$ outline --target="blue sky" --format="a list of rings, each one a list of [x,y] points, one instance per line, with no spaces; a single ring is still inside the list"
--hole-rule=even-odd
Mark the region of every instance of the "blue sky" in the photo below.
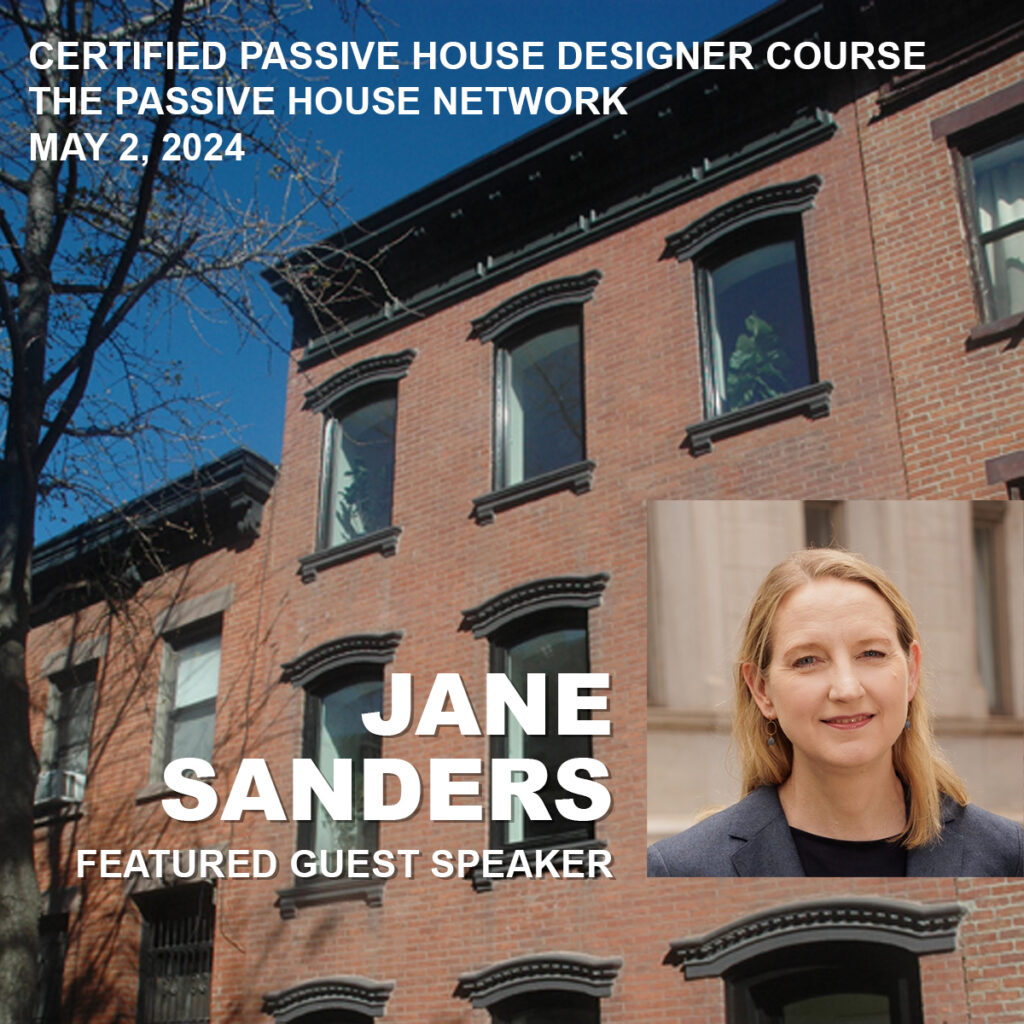
[[[638,0],[632,4],[617,0],[520,0],[514,3],[503,0],[375,0],[387,37],[398,44],[401,56],[410,55],[413,41],[544,41],[547,71],[415,71],[410,67],[372,74],[332,72],[322,80],[327,85],[418,85],[427,97],[435,85],[604,85],[615,86],[635,77],[636,71],[566,72],[551,68],[558,41],[693,41],[707,39],[769,5],[762,0]],[[340,151],[344,215],[356,220],[548,121],[546,116],[434,116],[425,100],[417,117],[339,115],[306,119],[293,127],[312,133],[326,147]],[[227,331],[206,331],[201,339],[186,315],[167,313],[164,320],[150,325],[184,361],[184,386],[218,403],[235,426],[229,436],[211,436],[206,453],[213,457],[241,443],[275,461],[279,458],[288,363],[285,353]],[[380,38],[380,32],[367,17],[359,17],[354,29],[341,25],[330,0],[312,0],[309,12],[291,23],[299,39],[367,40]],[[44,515],[40,521],[39,540],[62,530],[84,515],[72,506],[55,518]],[[238,193],[250,191],[258,165],[247,160],[236,166]],[[289,330],[281,309],[267,312],[285,348]],[[332,226],[326,221],[310,226],[319,234],[327,234]],[[158,480],[142,480],[139,489],[155,486]],[[165,468],[172,473],[186,470],[184,465]],[[114,496],[123,501],[133,493]]]

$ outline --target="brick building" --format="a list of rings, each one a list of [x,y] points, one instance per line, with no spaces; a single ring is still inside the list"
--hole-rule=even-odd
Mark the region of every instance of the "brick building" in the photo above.
[[[559,120],[460,170],[282,266],[275,281],[296,322],[281,467],[259,535],[239,547],[239,502],[245,534],[269,493],[270,468],[246,455],[231,463],[241,498],[217,505],[204,476],[187,523],[216,505],[225,517],[209,548],[184,547],[138,575],[131,619],[116,602],[43,609],[31,642],[40,747],[50,787],[38,833],[49,964],[63,959],[63,1009],[68,1020],[347,1022],[447,1024],[493,1021],[727,1021],[1012,1022],[1024,1016],[1024,882],[998,879],[648,881],[645,876],[646,502],[651,499],[806,499],[1000,498],[1021,488],[1020,244],[1021,28],[1014,5],[964,3],[915,20],[915,6],[783,1],[726,35],[757,44],[924,38],[928,68],[896,77],[811,71],[652,72],[630,85],[629,117]],[[161,810],[160,768],[171,751],[209,754],[222,804],[243,756],[264,758],[289,808],[293,758],[350,759],[359,782],[372,759],[398,758],[420,768],[424,800],[410,818],[270,822],[260,813],[196,824],[173,821]],[[390,672],[413,673],[417,712],[437,672],[458,673],[481,717],[488,670],[519,677],[528,670],[608,672],[612,684],[593,736],[418,734],[373,737],[351,723],[384,706]],[[546,764],[592,756],[608,767],[612,809],[596,822],[576,822],[554,808],[565,787],[540,789],[551,820],[492,814],[486,784],[499,759],[524,755]],[[202,882],[70,877],[74,848],[268,850],[281,866],[275,876]],[[435,878],[430,851],[562,848],[611,853],[614,878]],[[414,877],[292,877],[294,850],[421,850]],[[462,819],[431,821],[429,760],[464,758]],[[82,773],[80,713],[91,701],[90,746]],[[50,593],[45,550],[36,561],[36,600]],[[63,539],[52,559],[75,572],[77,547]],[[1010,730],[1019,730],[1018,680],[1008,679]],[[178,504],[148,500],[173,525]],[[92,697],[63,701],[89,676]]]

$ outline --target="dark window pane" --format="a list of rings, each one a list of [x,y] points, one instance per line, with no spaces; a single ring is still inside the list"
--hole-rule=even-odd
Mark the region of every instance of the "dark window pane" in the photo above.
[[[505,824],[505,843],[533,843],[569,832],[589,832],[588,823],[567,820],[557,813],[555,801],[570,796],[557,782],[557,770],[561,763],[571,758],[591,756],[590,738],[586,736],[558,736],[557,673],[583,673],[589,670],[586,628],[568,627],[525,636],[500,648],[499,662],[521,695],[526,696],[526,678],[528,673],[545,673],[548,684],[546,690],[546,736],[527,736],[517,721],[509,714],[507,723],[504,756],[512,758],[529,758],[541,761],[547,768],[547,781],[539,794],[551,816],[551,821],[528,819],[518,801],[513,801],[513,819]]]
[[[322,536],[323,547],[333,547],[390,525],[393,486],[396,397],[392,395],[372,399],[327,421],[327,462],[325,486],[325,512]]]
[[[317,802],[312,848],[319,850],[375,849],[377,842],[377,822],[364,822],[363,805],[364,760],[380,757],[381,739],[364,728],[362,714],[382,711],[383,684],[380,678],[349,682],[317,697],[317,725],[315,757],[319,768],[329,782],[333,779],[333,762],[335,758],[352,760],[352,797],[353,821],[334,821]]]
[[[503,424],[501,422],[502,472],[497,486],[508,486],[579,461],[584,457],[579,324],[574,322],[551,327],[499,353],[505,367]]]
[[[600,1024],[600,1006],[597,998],[579,993],[544,991],[505,1000],[495,1006],[492,1012],[492,1024]]]
[[[709,356],[712,364],[707,370],[709,389],[709,415],[721,415],[796,389],[813,382],[803,279],[797,244],[792,237],[756,247],[706,268],[710,333]]]
[[[777,1024],[922,1024],[919,969],[916,955],[901,949],[862,942],[835,942],[812,945],[793,943],[747,961],[726,973],[727,1016],[732,1020],[754,1020]]]
[[[890,1001],[886,995],[860,992],[838,992],[833,994],[796,1000],[783,1007],[782,1024],[892,1024],[893,1018],[890,1013]]]
[[[1024,310],[1024,137],[976,154],[971,159],[976,204],[977,228],[981,245],[990,318],[996,320]]]

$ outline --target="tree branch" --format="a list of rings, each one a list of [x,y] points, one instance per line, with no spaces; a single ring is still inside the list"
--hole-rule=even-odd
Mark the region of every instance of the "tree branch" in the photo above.
[[[18,266],[19,272],[24,273],[26,268],[23,253],[19,242],[7,219],[5,212],[0,208],[0,231],[3,235]]]

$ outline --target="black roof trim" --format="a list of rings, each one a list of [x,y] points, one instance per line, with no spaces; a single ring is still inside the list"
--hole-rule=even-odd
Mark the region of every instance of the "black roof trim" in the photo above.
[[[277,478],[277,466],[250,450],[239,447],[145,495],[86,522],[35,547],[32,563],[32,588],[36,619],[43,614],[42,604],[53,604],[56,592],[74,581],[87,583],[73,602],[77,608],[97,597],[96,588],[103,583],[103,593],[116,580],[129,589],[154,576],[219,547],[246,546],[259,534],[262,511]],[[45,618],[68,611],[70,598],[56,599],[56,608],[46,607]]]

